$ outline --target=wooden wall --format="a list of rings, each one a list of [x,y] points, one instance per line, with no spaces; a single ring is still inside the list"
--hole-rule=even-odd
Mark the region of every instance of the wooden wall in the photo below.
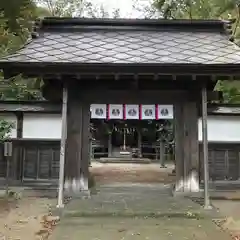
[[[33,141],[14,141],[14,155],[11,162],[11,175],[13,178],[25,181],[30,180],[57,180],[58,178],[59,167],[60,145],[60,141],[48,141],[37,140]],[[236,144],[216,143],[209,143],[209,156],[210,178],[212,180],[240,180],[240,145]],[[3,156],[3,146],[0,146],[0,178],[5,178],[6,172],[6,162]],[[203,178],[202,152],[200,143],[200,176],[202,180]],[[19,157],[15,154],[20,153]]]
[[[235,143],[210,143],[209,146],[209,170],[210,180],[214,181],[219,180],[240,180],[240,145]],[[200,175],[202,181],[203,179],[203,161],[202,150],[202,146],[200,143]]]
[[[51,180],[58,179],[59,170],[60,148],[60,141],[53,141],[29,140],[31,141],[14,140],[13,143],[14,148],[13,155],[11,159],[10,168],[10,174],[12,179],[21,180]],[[0,145],[0,178],[5,178],[6,174],[6,161],[3,156],[3,145]]]

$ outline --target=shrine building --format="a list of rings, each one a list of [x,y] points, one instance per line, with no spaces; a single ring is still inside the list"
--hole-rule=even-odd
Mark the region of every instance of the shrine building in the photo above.
[[[136,154],[141,157],[139,147],[143,138],[140,123],[166,121],[173,121],[174,129],[176,171],[176,191],[190,192],[199,190],[199,174],[203,161],[208,163],[207,104],[220,99],[222,94],[214,91],[217,81],[239,79],[240,73],[240,50],[232,41],[231,32],[231,21],[211,20],[165,20],[58,18],[44,18],[36,22],[32,36],[24,47],[14,54],[1,58],[0,65],[6,79],[21,74],[27,78],[42,78],[44,83],[42,90],[44,97],[51,102],[62,102],[62,122],[61,149],[65,154],[65,187],[69,189],[75,189],[77,184],[79,191],[88,191],[88,181],[89,173],[91,118],[95,120],[95,127],[100,120],[108,125],[112,122],[111,134],[108,134],[108,157],[122,157],[126,155]],[[120,137],[114,129],[120,122],[124,133]],[[199,136],[201,130],[203,153],[200,159]],[[131,140],[128,130],[132,128],[136,133]],[[199,130],[199,118],[202,126]]]

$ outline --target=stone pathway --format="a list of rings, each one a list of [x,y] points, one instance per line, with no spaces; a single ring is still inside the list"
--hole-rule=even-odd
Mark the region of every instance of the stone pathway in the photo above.
[[[185,240],[209,240],[213,239],[224,240],[230,240],[230,236],[223,232],[212,222],[212,218],[217,218],[217,212],[213,210],[208,212],[204,210],[197,204],[186,198],[176,197],[172,197],[169,187],[162,184],[115,184],[101,186],[98,193],[88,200],[73,199],[64,209],[62,218],[49,240],[63,240],[67,239],[72,240],[82,239],[87,240],[133,240],[137,239],[162,240],[174,239]]]
[[[107,218],[88,218],[68,219],[64,219],[61,224],[55,231],[50,239],[51,240],[77,240],[81,239],[88,240],[143,240],[147,239],[150,240],[168,240],[172,239],[185,240],[210,240],[214,239],[223,240],[230,240],[230,237],[216,227],[208,220],[199,220],[175,218],[163,219],[154,219],[134,218],[136,219],[109,217]]]

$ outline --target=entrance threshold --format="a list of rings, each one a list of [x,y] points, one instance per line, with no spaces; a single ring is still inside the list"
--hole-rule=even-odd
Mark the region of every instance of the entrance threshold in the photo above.
[[[124,163],[124,164],[128,163],[145,164],[150,164],[151,162],[151,160],[147,158],[128,158],[125,156],[123,157],[114,157],[100,158],[99,162],[102,163]]]

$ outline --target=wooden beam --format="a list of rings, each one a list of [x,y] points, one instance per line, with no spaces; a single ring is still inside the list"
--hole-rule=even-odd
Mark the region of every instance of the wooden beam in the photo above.
[[[32,113],[36,112],[55,113],[61,113],[61,104],[59,103],[52,103],[47,101],[43,102],[29,102],[31,101],[25,102],[5,101],[1,101],[0,104],[0,112],[14,112],[18,113],[25,112],[32,112]]]
[[[168,91],[150,90],[146,91],[116,90],[108,90],[100,91],[95,89],[93,90],[85,90],[80,93],[82,94],[76,93],[76,97],[78,95],[81,101],[86,101],[90,103],[96,103],[109,104],[107,103],[116,104],[140,104],[138,103],[145,104],[159,104],[157,103],[166,104],[172,104],[175,102],[181,102],[189,98],[189,93],[186,91],[171,91],[173,90]]]
[[[107,73],[146,73],[153,74],[157,73],[166,74],[185,75],[187,71],[189,75],[195,74],[196,75],[216,75],[235,76],[239,76],[239,64],[197,64],[199,63],[193,64],[186,63],[182,64],[164,64],[126,63],[118,64],[114,63],[110,63],[102,64],[104,63],[82,64],[70,62],[68,63],[60,62],[56,63],[52,62],[43,62],[39,63],[35,62],[24,63],[16,62],[11,63],[9,62],[1,63],[1,67],[6,75],[11,73],[16,74],[24,73],[23,74],[35,76],[42,76],[42,74],[69,74],[70,71],[71,74],[88,73]]]

